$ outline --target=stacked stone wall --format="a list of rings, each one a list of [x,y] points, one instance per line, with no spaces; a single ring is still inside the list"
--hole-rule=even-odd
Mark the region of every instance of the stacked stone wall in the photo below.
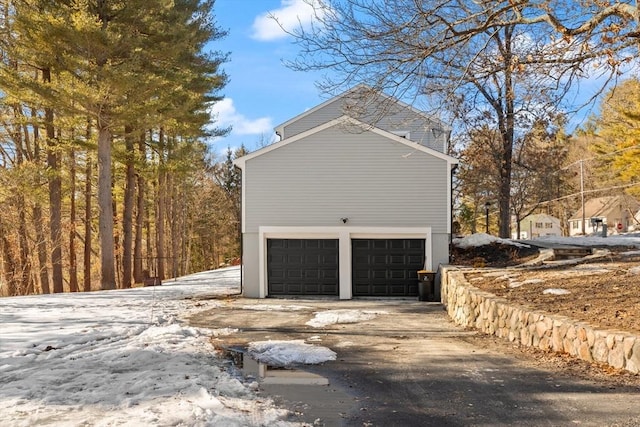
[[[523,308],[473,286],[467,281],[463,272],[453,267],[443,267],[441,274],[441,299],[449,315],[456,324],[466,327],[472,327],[482,332],[500,337],[527,346],[560,353],[566,353],[583,360],[607,364],[618,369],[624,369],[636,374],[640,373],[640,336],[624,332],[597,329],[588,324],[579,322],[566,317],[552,315]]]

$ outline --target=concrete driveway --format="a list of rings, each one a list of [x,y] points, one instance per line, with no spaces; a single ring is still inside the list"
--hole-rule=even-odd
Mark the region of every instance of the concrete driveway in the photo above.
[[[294,300],[274,299],[256,300],[239,298],[224,301],[220,306],[203,312],[189,319],[192,325],[209,328],[236,328],[241,331],[220,340],[223,346],[241,346],[251,341],[301,339],[312,340],[337,352],[337,361],[304,368],[329,380],[329,386],[261,385],[262,392],[293,411],[291,419],[305,422],[309,425],[346,426],[631,426],[640,425],[640,378],[619,382],[590,378],[588,372],[568,374],[556,367],[540,367],[504,349],[511,346],[506,344],[492,348],[491,341],[481,342],[474,331],[464,331],[450,322],[441,304],[406,300]],[[320,328],[305,325],[314,312],[338,309],[380,312],[374,319],[351,324],[336,324]]]

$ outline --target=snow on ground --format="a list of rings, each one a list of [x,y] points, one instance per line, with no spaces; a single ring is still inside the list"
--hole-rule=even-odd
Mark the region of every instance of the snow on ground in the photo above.
[[[453,239],[453,244],[459,247],[464,249],[468,248],[481,246],[488,245],[495,242],[496,243],[507,244],[520,247],[529,247],[529,245],[524,244],[508,239],[503,239],[484,233],[476,233],[463,238],[459,238]]]
[[[356,323],[373,319],[379,314],[387,314],[387,312],[381,311],[369,311],[341,309],[342,310],[329,310],[320,312],[316,312],[314,318],[307,322],[306,325],[317,328],[327,326],[333,324]]]
[[[268,341],[249,342],[248,351],[252,358],[262,363],[273,366],[281,367],[299,364],[317,364],[332,360],[336,360],[336,353],[325,347],[316,345],[308,344],[303,340],[290,340],[286,341],[274,340]]]
[[[536,242],[557,244],[561,245],[584,246],[631,246],[640,248],[640,233],[627,233],[625,234],[620,234],[610,235],[606,237],[598,236],[577,236],[571,237],[549,236],[542,236],[532,240],[531,243],[535,244]]]
[[[536,278],[532,279],[527,279],[523,281],[517,281],[509,278],[509,282],[508,287],[511,288],[516,288],[529,284],[537,284],[542,283],[545,281],[543,279]]]
[[[308,310],[309,307],[301,305],[281,305],[273,304],[275,305],[267,304],[246,304],[239,307],[244,310],[267,311],[277,311],[281,312],[286,311],[301,311]]]
[[[167,281],[162,286],[113,291],[0,298],[0,412],[3,426],[53,425],[57,426],[168,425],[211,426],[282,426],[297,425],[283,421],[287,411],[274,405],[271,400],[256,396],[251,384],[245,384],[224,369],[226,362],[217,356],[209,342],[212,331],[187,326],[181,319],[198,309],[189,299],[204,295],[237,293],[239,289],[239,268],[233,268],[196,274],[173,281]],[[294,347],[283,344],[281,351],[290,356],[299,356]],[[219,302],[206,300],[206,309],[214,307]],[[234,333],[231,329],[222,331],[218,334]]]
[[[543,294],[548,295],[566,295],[571,293],[569,290],[557,288],[548,288],[543,291]]]
[[[605,237],[597,236],[577,236],[571,237],[549,236],[542,236],[529,240],[534,246],[537,242],[543,244],[569,245],[576,246],[628,246],[640,248],[640,233],[628,233],[624,234],[616,234]],[[453,243],[457,246],[463,248],[477,247],[490,244],[495,242],[505,244],[528,247],[520,241],[499,238],[485,233],[477,233],[461,238],[453,239]],[[639,251],[634,251],[629,254],[635,254]]]

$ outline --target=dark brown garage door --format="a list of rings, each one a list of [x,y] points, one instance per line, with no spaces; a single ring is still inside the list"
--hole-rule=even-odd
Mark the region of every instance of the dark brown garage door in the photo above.
[[[425,239],[352,239],[352,280],[354,296],[418,296],[418,286],[417,271],[424,268],[425,250]]]
[[[338,295],[339,290],[338,281],[338,239],[267,239],[267,257],[268,291],[270,296],[287,295]]]

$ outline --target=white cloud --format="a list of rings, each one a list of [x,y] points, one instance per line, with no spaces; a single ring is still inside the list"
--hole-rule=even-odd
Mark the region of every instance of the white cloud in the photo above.
[[[255,135],[270,134],[274,131],[271,117],[263,117],[255,119],[250,119],[237,111],[231,98],[226,98],[214,104],[211,110],[211,114],[216,126],[223,128],[228,126],[232,126],[232,133],[238,135]]]
[[[308,1],[302,0],[281,0],[281,8],[264,13],[256,17],[253,24],[253,32],[252,37],[261,41],[270,41],[285,38],[287,35],[283,29],[290,31],[300,26],[306,27],[314,20],[314,7]],[[322,10],[318,9],[316,11],[319,15],[322,14]],[[274,16],[277,20],[273,19]]]

